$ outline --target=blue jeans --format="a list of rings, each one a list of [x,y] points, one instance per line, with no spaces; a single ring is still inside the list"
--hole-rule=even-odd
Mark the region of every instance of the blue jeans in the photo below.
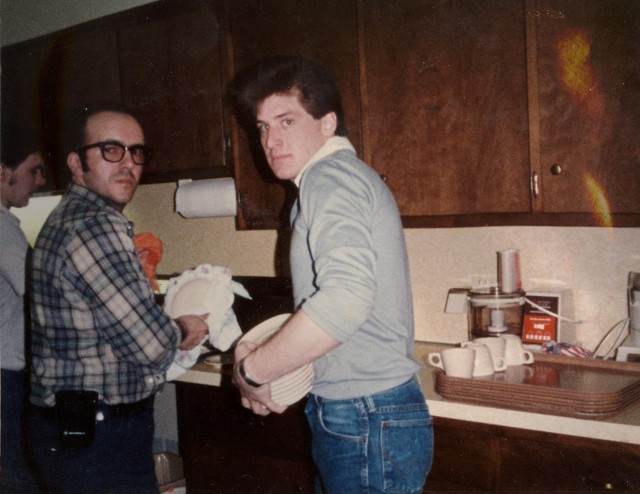
[[[50,412],[44,413],[40,408],[32,406],[28,407],[28,439],[37,465],[51,494],[159,494],[152,449],[154,430],[153,407],[151,403],[146,410],[135,415],[123,417],[110,417],[106,414],[104,420],[97,422],[94,443],[87,447],[60,447],[58,439],[57,419]]]
[[[328,400],[313,394],[309,395],[305,411],[310,425],[312,436],[312,453],[324,490],[330,494],[376,494],[380,493],[407,494],[421,493],[432,463],[433,451],[433,430],[432,419],[416,378],[412,378],[404,384],[384,392],[358,398],[341,400]]]

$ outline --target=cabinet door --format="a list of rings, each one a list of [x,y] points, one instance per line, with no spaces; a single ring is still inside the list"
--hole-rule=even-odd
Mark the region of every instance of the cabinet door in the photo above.
[[[334,77],[340,89],[350,138],[356,149],[360,149],[358,70],[355,5],[354,1],[336,0],[319,1],[313,0],[234,0],[228,2],[231,49],[229,65],[231,77],[239,71],[265,57],[283,55],[300,55],[315,59],[324,64]],[[276,179],[269,169],[255,134],[248,136],[246,130],[237,128],[234,131],[234,164],[240,204],[238,226],[242,229],[280,228],[287,226],[290,204],[287,200],[288,185]]]
[[[154,157],[143,173],[142,183],[171,181],[180,178],[206,178],[231,174],[224,170],[224,132],[222,118],[220,47],[220,31],[214,1],[195,1],[152,4],[151,8],[140,8],[137,13],[139,20],[128,24],[119,30],[122,95],[124,102],[139,113],[147,141],[154,149]]]
[[[9,122],[34,129],[38,136],[38,140],[42,143],[45,137],[40,131],[41,114],[39,110],[39,80],[41,72],[46,63],[51,47],[55,40],[50,36],[11,45],[2,48],[0,59],[2,63],[1,78],[1,101],[0,105],[2,126]],[[48,160],[45,166],[45,175],[48,183],[42,190],[52,190],[52,171],[51,164]]]
[[[106,29],[91,31],[73,29],[9,47],[2,51],[2,118],[14,119],[23,124],[32,126],[41,132],[43,155],[47,169],[47,190],[63,190],[71,177],[66,165],[66,153],[64,127],[65,114],[77,105],[99,101],[120,101],[120,93],[116,35],[114,31]]]
[[[537,54],[537,77],[540,121],[539,160],[540,188],[540,210],[551,213],[564,212],[593,213],[597,223],[607,226],[613,223],[610,213],[640,213],[640,86],[640,2],[626,0],[551,0],[538,2],[529,15],[535,19]]]
[[[223,375],[223,387],[214,387],[178,382],[177,390],[180,444],[181,454],[184,459],[185,474],[189,493],[218,493],[233,494],[256,493],[313,493],[314,475],[310,449],[310,434],[304,413],[304,401],[291,406],[282,414],[271,414],[266,417],[261,417],[242,407],[237,389],[227,383],[228,375]]]
[[[440,215],[459,215],[489,213],[522,213],[530,210],[525,32],[524,6],[522,1],[500,0],[491,2],[460,0],[444,2],[437,0],[413,1],[362,0],[363,90],[365,160],[387,178],[387,182],[396,197],[403,218]]]

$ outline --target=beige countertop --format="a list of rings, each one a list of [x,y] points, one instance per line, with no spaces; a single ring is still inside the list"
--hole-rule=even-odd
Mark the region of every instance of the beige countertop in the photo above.
[[[416,360],[423,365],[420,374],[421,384],[432,416],[538,431],[634,444],[640,445],[640,402],[624,409],[615,416],[603,419],[586,419],[514,410],[481,405],[463,403],[445,399],[435,391],[435,375],[434,368],[424,362],[428,353],[447,347],[447,345],[432,343],[416,342],[414,355]],[[215,386],[221,385],[222,377],[218,367],[199,362],[192,369],[182,376],[176,381]]]

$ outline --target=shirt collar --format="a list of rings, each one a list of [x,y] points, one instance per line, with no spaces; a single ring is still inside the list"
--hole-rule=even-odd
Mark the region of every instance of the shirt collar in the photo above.
[[[108,201],[98,194],[84,186],[71,182],[66,190],[65,195],[78,197],[93,204],[95,206],[100,209],[107,209],[112,210],[129,221],[125,214],[118,209],[112,206]]]
[[[331,136],[325,143],[312,157],[309,161],[300,171],[293,181],[297,187],[299,187],[302,176],[305,171],[320,160],[340,150],[350,150],[354,152],[356,151],[348,139],[348,138],[340,136]]]

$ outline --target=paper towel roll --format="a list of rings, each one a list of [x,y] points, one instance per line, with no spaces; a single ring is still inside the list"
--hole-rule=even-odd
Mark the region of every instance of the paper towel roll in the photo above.
[[[237,212],[237,206],[235,182],[233,178],[222,178],[218,179],[191,181],[185,183],[179,182],[176,194],[176,211],[186,218],[197,218],[212,217],[235,216]]]

